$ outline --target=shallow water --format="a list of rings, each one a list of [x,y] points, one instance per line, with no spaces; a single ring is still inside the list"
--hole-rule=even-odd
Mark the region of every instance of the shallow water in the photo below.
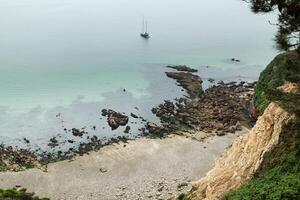
[[[191,0],[183,1],[177,0],[153,1],[137,0],[113,0],[109,1],[99,0],[4,0],[0,6],[0,85],[1,89],[0,98],[0,137],[3,142],[24,145],[23,137],[29,138],[32,144],[46,148],[50,137],[60,134],[62,139],[72,137],[70,133],[65,133],[63,129],[87,127],[89,134],[101,137],[122,134],[123,128],[112,133],[101,115],[101,108],[112,108],[127,114],[133,112],[151,120],[156,120],[149,110],[164,99],[173,99],[183,94],[174,81],[165,77],[164,73],[166,64],[185,64],[198,69],[202,79],[214,78],[218,80],[256,80],[259,73],[275,54],[272,38],[276,27],[269,25],[268,20],[275,21],[275,15],[253,15],[245,3],[238,0],[203,0]],[[139,36],[143,15],[148,19],[151,37],[148,41]],[[132,120],[133,134],[137,134],[138,125]],[[234,63],[229,60],[233,57],[240,59],[242,63]],[[90,129],[94,124],[98,128],[95,130]],[[205,81],[204,88],[209,85]],[[139,110],[133,109],[138,106]]]

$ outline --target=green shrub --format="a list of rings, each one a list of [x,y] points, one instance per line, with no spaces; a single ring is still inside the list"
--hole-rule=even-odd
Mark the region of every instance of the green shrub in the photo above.
[[[277,88],[283,85],[285,81],[296,83],[300,83],[300,56],[295,51],[291,51],[283,54],[278,55],[266,68],[260,75],[259,79],[256,85],[254,95],[254,103],[255,107],[259,110],[259,114],[262,114],[265,109],[271,101],[277,101],[281,103],[285,107],[290,109],[290,111],[295,111],[299,112],[300,108],[299,109],[300,96],[295,94],[287,96],[283,96],[284,93],[278,90]],[[285,103],[289,100],[293,100],[293,103],[290,102],[290,106]]]

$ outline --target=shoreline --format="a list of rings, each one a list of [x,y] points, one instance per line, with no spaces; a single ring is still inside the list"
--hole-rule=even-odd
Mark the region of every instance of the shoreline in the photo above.
[[[44,172],[35,168],[20,172],[4,172],[0,173],[0,187],[3,188],[15,187],[17,185],[27,188],[29,192],[34,191],[37,195],[48,197],[52,199],[63,199],[67,200],[84,199],[90,200],[97,199],[154,199],[165,198],[185,192],[191,188],[191,181],[197,180],[203,176],[210,170],[213,165],[214,159],[220,155],[232,142],[238,136],[249,130],[245,129],[241,132],[236,134],[229,134],[222,137],[214,136],[201,141],[196,140],[189,137],[176,135],[172,134],[163,139],[157,139],[142,138],[130,141],[124,147],[124,143],[108,145],[95,152],[91,152],[82,156],[76,156],[71,161],[67,160],[48,164],[48,171]]]
[[[175,132],[199,140],[216,135],[221,136],[238,131],[241,131],[242,127],[251,124],[252,116],[251,104],[250,100],[252,99],[254,83],[250,83],[242,82],[238,83],[234,82],[224,83],[222,81],[214,84],[206,90],[202,90],[202,79],[196,74],[197,70],[188,67],[184,65],[167,66],[165,67],[174,70],[170,72],[165,72],[166,76],[172,79],[175,79],[178,85],[187,95],[179,99],[167,100],[152,108],[152,112],[159,120],[161,124],[156,124],[143,118],[144,117],[133,113],[123,113],[109,109],[102,108],[102,117],[105,117],[109,126],[114,130],[120,128],[124,129],[124,134],[120,136],[109,138],[98,138],[96,135],[92,136],[85,136],[87,132],[83,129],[74,128],[70,129],[63,128],[66,134],[72,134],[74,138],[85,139],[82,137],[87,137],[85,142],[81,142],[75,147],[70,147],[67,151],[47,152],[38,153],[35,149],[19,149],[2,145],[0,149],[0,171],[19,171],[36,167],[45,170],[47,164],[64,160],[69,160],[78,155],[84,155],[115,143],[124,143],[141,138],[164,138]],[[130,130],[129,118],[139,119],[143,122],[138,133],[132,134]],[[63,143],[59,143],[55,136],[49,139],[48,145],[53,150],[63,144],[73,143],[73,140],[67,140]],[[201,136],[195,136],[195,132],[202,132]],[[24,141],[29,144],[31,142],[24,138]],[[215,80],[210,80],[212,84]],[[59,112],[56,117],[60,116]]]

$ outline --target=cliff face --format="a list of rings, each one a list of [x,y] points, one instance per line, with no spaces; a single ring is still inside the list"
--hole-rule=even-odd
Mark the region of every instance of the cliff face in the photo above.
[[[294,115],[287,112],[275,103],[271,103],[257,122],[253,129],[247,134],[240,137],[234,142],[230,148],[226,150],[220,158],[216,160],[215,167],[204,178],[199,181],[194,183],[193,188],[189,196],[192,199],[205,199],[209,200],[221,198],[228,191],[238,188],[252,178],[254,174],[259,168],[264,160],[264,155],[279,144],[279,140],[283,127],[296,117]]]
[[[276,57],[261,74],[255,93],[256,93],[255,100],[258,108],[262,114],[258,119],[255,125],[249,133],[238,138],[224,153],[221,157],[216,160],[215,166],[207,175],[199,181],[194,183],[191,192],[187,195],[189,199],[204,199],[209,200],[220,199],[228,192],[239,188],[243,185],[249,185],[249,183],[261,175],[261,182],[263,187],[271,182],[275,182],[275,185],[269,186],[270,191],[263,194],[264,198],[277,190],[277,186],[282,186],[282,174],[290,173],[289,180],[283,183],[289,186],[291,185],[296,190],[286,195],[295,195],[300,198],[300,166],[300,129],[299,117],[300,103],[300,56],[295,52],[287,52]],[[247,193],[240,194],[243,199],[260,199],[255,194],[253,198],[250,197],[252,192],[258,190],[255,183],[246,188]],[[281,193],[274,197],[268,199],[295,199],[295,196],[288,198],[283,198]],[[274,174],[266,178],[262,177],[264,173]],[[281,188],[278,190],[288,190],[289,188]],[[240,198],[232,198],[226,197],[226,199],[242,199]],[[292,185],[289,181],[294,181]],[[260,195],[264,192],[259,191]],[[249,196],[245,197],[245,194]]]

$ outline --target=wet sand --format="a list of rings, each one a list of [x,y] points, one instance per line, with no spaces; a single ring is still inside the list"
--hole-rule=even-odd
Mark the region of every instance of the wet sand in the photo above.
[[[121,143],[108,146],[103,148],[97,152],[92,152],[88,155],[80,156],[76,157],[73,161],[65,161],[54,163],[48,165],[48,172],[43,172],[37,169],[31,169],[21,172],[8,172],[0,173],[0,188],[8,188],[17,185],[24,187],[42,197],[48,197],[54,200],[91,200],[138,199],[152,199],[167,198],[173,195],[177,195],[190,189],[190,182],[198,179],[205,175],[213,166],[214,159],[224,151],[239,134],[229,134],[222,137],[212,137],[205,142],[201,142],[182,136],[173,135],[165,139],[139,139],[131,141],[127,144]]]

